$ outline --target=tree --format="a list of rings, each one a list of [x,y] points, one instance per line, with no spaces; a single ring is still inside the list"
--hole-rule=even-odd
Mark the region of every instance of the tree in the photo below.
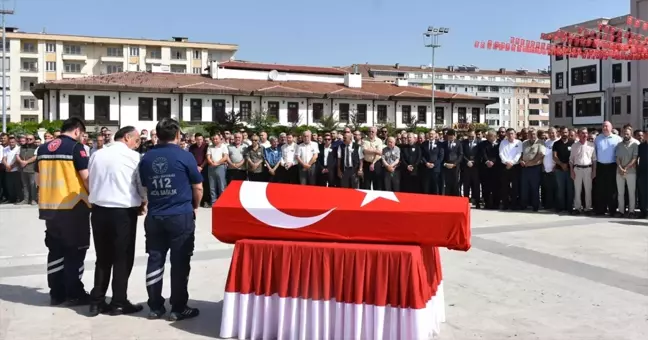
[[[294,119],[291,121],[289,121],[289,124],[291,131],[295,131],[295,129],[299,126],[301,121],[302,121],[303,116],[301,114],[297,114],[299,115]],[[289,118],[291,118],[290,116]]]
[[[335,117],[332,113],[331,115],[327,115],[321,118],[317,124],[321,131],[333,131],[338,129],[340,124],[339,120],[335,118]]]
[[[355,109],[351,109],[349,113],[349,120],[347,126],[348,127],[353,131],[361,130],[360,129],[361,127],[364,122],[359,119],[359,115]]]
[[[232,110],[221,116],[217,116],[213,123],[206,127],[206,130],[212,135],[216,132],[228,131],[232,132],[240,130],[243,126],[241,123],[241,116],[240,112],[236,112]]]
[[[396,129],[395,125],[391,123],[386,123],[377,127],[380,130],[386,129],[387,131],[387,136],[392,136],[394,132]]]
[[[418,122],[418,117],[414,116],[411,116],[409,120],[405,122],[406,126],[407,126],[407,130],[412,132],[415,131],[418,126],[419,120]]]
[[[248,124],[254,127],[257,132],[264,131],[271,131],[274,126],[278,123],[278,119],[272,115],[270,115],[266,110],[261,111],[255,111],[252,115],[250,120]]]

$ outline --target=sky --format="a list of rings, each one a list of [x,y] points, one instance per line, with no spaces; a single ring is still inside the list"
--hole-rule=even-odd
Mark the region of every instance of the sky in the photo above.
[[[430,25],[450,28],[449,34],[440,37],[441,48],[437,49],[435,65],[475,65],[483,69],[497,69],[501,67],[512,69],[524,68],[531,70],[548,68],[549,57],[529,54],[474,49],[475,40],[491,40],[508,41],[511,36],[539,40],[540,34],[565,26],[596,18],[626,15],[629,11],[630,0],[326,0],[234,0],[155,0],[4,0],[5,7],[15,9],[15,14],[7,17],[7,26],[19,27],[22,31],[137,38],[168,39],[172,36],[189,37],[190,41],[231,43],[240,45],[235,59],[271,63],[334,66],[368,63],[376,64],[427,65],[431,63],[431,50],[424,47],[423,33]]]

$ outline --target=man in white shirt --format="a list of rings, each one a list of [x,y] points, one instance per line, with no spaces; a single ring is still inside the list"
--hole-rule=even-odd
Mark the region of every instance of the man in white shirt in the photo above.
[[[262,130],[259,134],[260,139],[259,143],[263,148],[267,148],[271,147],[271,144],[269,140],[268,141],[268,136],[267,132],[263,131]]]
[[[544,209],[554,209],[555,207],[556,179],[554,170],[555,166],[555,162],[553,158],[553,145],[556,140],[558,140],[557,136],[557,132],[555,128],[552,127],[548,129],[547,139],[544,143],[546,150],[544,157],[543,164],[544,170],[542,188],[541,192],[542,196],[542,205]]]
[[[207,152],[208,174],[209,185],[211,201],[211,206],[213,206],[217,199],[224,191],[226,184],[226,172],[228,165],[229,153],[227,145],[223,141],[220,134],[216,133],[212,137],[213,144],[209,147]]]
[[[109,313],[113,315],[137,313],[144,308],[140,305],[135,305],[128,301],[127,296],[128,281],[134,261],[137,216],[143,214],[146,208],[146,192],[140,181],[138,170],[140,154],[134,150],[139,146],[140,140],[138,131],[132,125],[120,129],[115,135],[115,141],[111,147],[102,149],[93,154],[89,161],[89,201],[93,206],[91,218],[94,242],[97,256],[94,283],[91,295],[90,315],[95,316],[101,313]],[[113,294],[110,305],[104,301],[112,270],[113,275],[112,286]]]
[[[4,148],[2,161],[6,169],[5,180],[6,196],[10,204],[11,203],[19,203],[21,200],[22,189],[20,169],[20,165],[17,160],[17,156],[20,152],[20,148],[15,137],[11,136],[8,141],[8,146]]]
[[[303,132],[302,139],[303,143],[297,147],[296,155],[299,171],[299,180],[301,185],[316,185],[317,173],[316,168],[317,168],[316,164],[319,152],[319,146],[314,142],[312,142],[312,135],[311,131],[307,130]]]
[[[297,145],[294,141],[294,135],[291,133],[286,134],[286,143],[281,146],[281,162],[282,176],[280,176],[282,183],[295,184],[299,183],[299,176],[297,166],[297,161],[296,157],[297,153]]]
[[[519,193],[520,171],[519,163],[522,153],[522,142],[516,138],[516,131],[512,128],[506,129],[506,138],[500,142],[499,153],[501,161],[504,167],[502,171],[502,175],[501,179],[502,187],[501,198],[503,210],[511,209],[515,210],[519,209]]]

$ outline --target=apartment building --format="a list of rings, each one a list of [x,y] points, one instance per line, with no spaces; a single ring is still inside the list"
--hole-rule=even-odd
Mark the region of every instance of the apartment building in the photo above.
[[[638,126],[643,126],[644,129],[648,129],[648,61],[645,60],[641,61],[635,61],[631,62],[631,66],[630,75],[632,80],[630,90],[631,96],[636,99],[631,101],[631,111],[636,117],[634,120],[633,124],[641,122],[641,125],[635,125]],[[631,15],[644,21],[648,21],[648,0],[630,0]]]
[[[447,68],[434,68],[434,86],[436,90],[468,95],[497,100],[496,103],[488,105],[484,123],[492,127],[504,126],[518,128],[531,126],[538,127],[547,126],[549,118],[548,98],[550,87],[550,73],[546,70],[540,70],[533,72],[524,69],[510,70],[503,68],[496,70],[486,70],[473,66],[448,66]],[[358,65],[361,73],[368,81],[372,81],[393,83],[400,79],[407,79],[410,85],[431,88],[433,68],[425,65],[417,67],[413,66],[405,66],[398,64],[392,65],[379,65],[365,64]]]
[[[616,128],[628,123],[637,126],[644,126],[638,105],[642,100],[637,86],[631,85],[640,78],[646,78],[648,69],[644,66],[642,77],[637,71],[637,62],[610,59],[605,60],[574,58],[567,56],[551,56],[550,60],[552,78],[550,104],[553,109],[550,118],[551,125],[580,126],[598,126],[608,119]],[[598,30],[598,24],[601,23],[629,30],[626,24],[626,16],[611,18],[600,18],[561,28],[568,32],[577,32],[579,27]]]
[[[31,86],[42,82],[130,71],[163,71],[177,73],[202,74],[212,60],[219,61],[227,61],[233,58],[239,46],[230,44],[192,42],[183,37],[175,37],[170,40],[159,40],[120,38],[96,37],[41,33],[23,33],[16,28],[6,28],[6,46],[0,48],[4,60],[5,78],[3,84],[6,90],[6,104],[8,120],[12,122],[29,121],[38,121],[42,119],[42,102],[32,95]]]

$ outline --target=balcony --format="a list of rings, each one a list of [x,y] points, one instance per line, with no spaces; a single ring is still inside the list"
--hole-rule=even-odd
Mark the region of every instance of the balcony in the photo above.
[[[87,59],[87,56],[84,54],[64,54],[66,53],[62,54],[62,59],[65,60],[84,61],[88,60]]]
[[[21,67],[20,69],[21,73],[37,73],[38,71],[38,61],[37,59],[29,58],[22,58],[21,61]]]
[[[100,59],[102,62],[113,63],[120,63],[124,61],[124,57],[122,54],[121,56],[117,55],[104,55],[106,56],[101,56]]]
[[[36,54],[38,53],[38,49],[36,44],[34,43],[23,43],[21,47],[21,53],[24,54]]]

